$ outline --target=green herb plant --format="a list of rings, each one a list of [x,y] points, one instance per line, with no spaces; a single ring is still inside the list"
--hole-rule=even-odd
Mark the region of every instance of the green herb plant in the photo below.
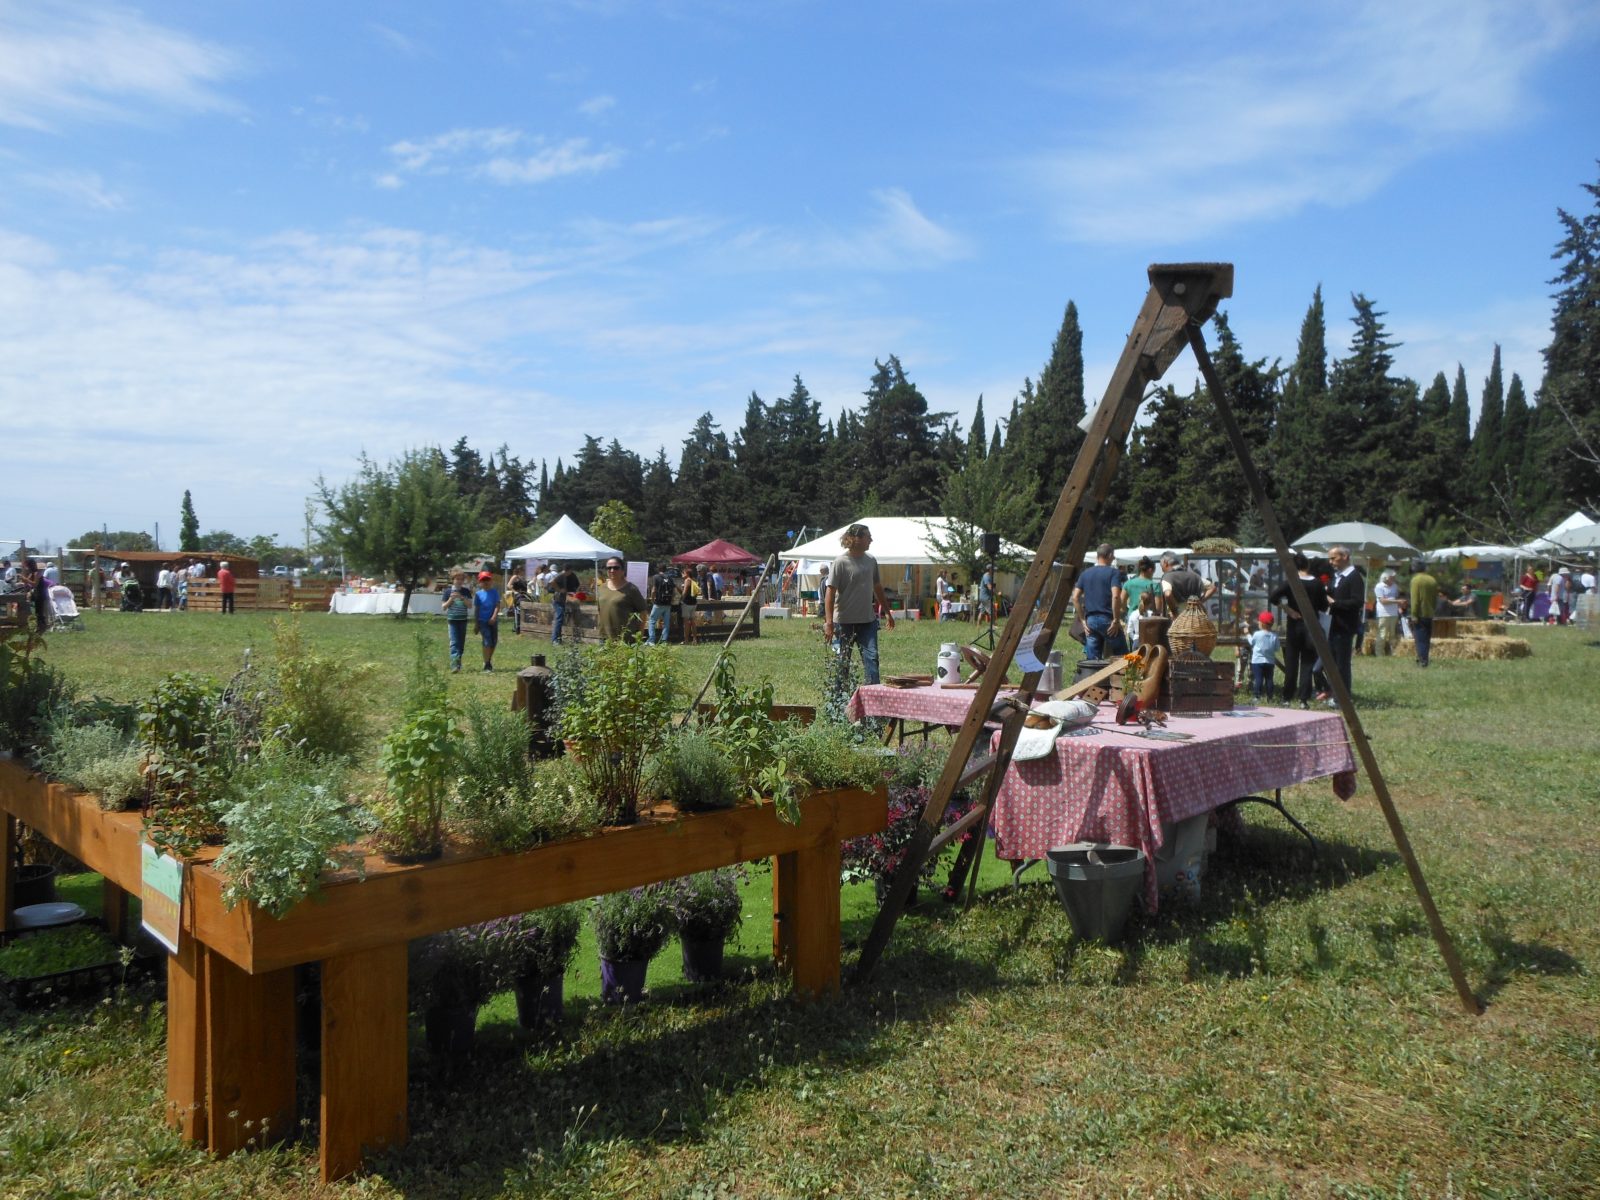
[[[358,755],[366,738],[366,709],[361,685],[374,673],[371,664],[359,664],[349,655],[319,652],[308,645],[298,614],[273,622],[274,661],[274,688],[264,716],[272,738],[312,755],[353,758]]]
[[[581,926],[581,910],[578,904],[566,904],[541,909],[488,922],[482,929],[499,986],[509,986],[522,979],[547,979],[564,974],[576,948]]]
[[[233,781],[230,804],[220,816],[229,840],[216,865],[227,877],[222,896],[229,909],[246,899],[274,917],[282,917],[304,898],[318,896],[323,872],[348,867],[361,868],[362,855],[349,845],[371,829],[371,816],[345,798],[345,770],[338,760],[290,752],[261,758],[245,767]]]
[[[464,744],[457,758],[454,816],[466,836],[499,852],[511,852],[598,828],[599,814],[585,777],[554,762],[536,767],[528,758],[528,724],[523,714],[473,698],[467,702],[464,717]]]
[[[487,1000],[498,984],[495,944],[487,923],[450,930],[413,941],[409,948],[408,989],[413,1010],[460,1007],[477,1008]]]
[[[693,726],[683,726],[673,731],[649,762],[646,779],[648,792],[655,798],[668,802],[682,812],[730,808],[737,803],[743,791],[738,774],[731,761],[705,731]]]
[[[151,802],[145,818],[145,834],[157,849],[180,856],[192,855],[202,844],[221,835],[216,820],[216,804],[222,793],[232,764],[231,747],[222,725],[219,689],[210,681],[193,673],[179,672],[168,675],[157,686],[139,717],[139,734]]]
[[[110,720],[79,724],[74,708],[56,709],[47,725],[45,742],[39,757],[39,765],[48,774],[75,788],[93,794],[104,809],[116,811],[142,799],[147,789],[141,752],[135,741],[118,722]]]
[[[649,755],[663,742],[670,727],[678,692],[674,660],[666,646],[630,645],[616,639],[585,652],[586,675],[580,694],[567,701],[561,715],[562,736],[572,746],[608,821],[626,824],[636,819],[644,765]]]

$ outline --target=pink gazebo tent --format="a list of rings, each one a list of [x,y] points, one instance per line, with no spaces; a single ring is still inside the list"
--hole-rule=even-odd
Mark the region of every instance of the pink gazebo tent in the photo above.
[[[672,557],[671,562],[680,565],[743,566],[760,566],[763,560],[731,542],[720,538],[696,549]]]

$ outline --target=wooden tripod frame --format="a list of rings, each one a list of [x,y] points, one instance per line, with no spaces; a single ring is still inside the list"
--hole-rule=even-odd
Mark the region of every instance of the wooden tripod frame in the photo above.
[[[1038,607],[1055,560],[1062,563],[1059,579],[1043,610],[1042,627],[1032,649],[1041,663],[1048,656],[1081,565],[1093,539],[1100,508],[1119,465],[1147,385],[1159,380],[1186,345],[1193,350],[1298,606],[1308,612],[1310,605],[1292,565],[1292,554],[1205,346],[1201,330],[1221,301],[1232,295],[1233,269],[1230,263],[1153,264],[1148,270],[1150,288],[1104,396],[1096,410],[1028,572],[945,765],[858,960],[853,979],[867,979],[886,946],[925,860],[949,840],[938,833],[953,794],[983,776],[982,795],[970,823],[988,817],[1021,730],[1025,709],[998,699],[1028,626],[1027,617]],[[1329,682],[1464,1009],[1474,1015],[1481,1011],[1415,856],[1347,687],[1337,671],[1330,671]],[[978,752],[987,719],[1001,720],[998,748],[990,755]],[[1326,635],[1315,621],[1306,629],[1324,662],[1334,661]],[[1025,695],[1036,689],[1039,672],[1026,673],[1018,689]],[[969,864],[968,904],[976,893],[976,862]]]

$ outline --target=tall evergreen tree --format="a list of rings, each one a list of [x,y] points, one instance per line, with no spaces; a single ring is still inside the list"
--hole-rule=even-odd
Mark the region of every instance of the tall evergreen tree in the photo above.
[[[907,377],[897,357],[891,354],[887,362],[876,362],[861,419],[862,450],[872,472],[871,487],[890,511],[904,516],[924,516],[936,513],[941,499],[943,474],[938,446],[943,426],[951,414],[930,412],[925,398]]]
[[[199,540],[200,532],[198,519],[194,508],[190,491],[185,489],[181,507],[179,550],[190,552],[199,551]]]
[[[1527,401],[1525,388],[1519,375],[1513,371],[1506,393],[1502,424],[1502,444],[1496,458],[1496,474],[1519,527],[1528,523],[1526,494],[1520,473],[1531,428],[1531,411]]]
[[[1170,385],[1161,385],[1151,403],[1149,420],[1134,429],[1124,468],[1130,479],[1128,501],[1114,524],[1114,540],[1124,544],[1174,545],[1172,530],[1175,519],[1175,502],[1182,458],[1181,443],[1189,398],[1180,396]],[[1106,537],[1113,537],[1113,526],[1108,522]]]
[[[645,555],[655,564],[692,547],[675,545],[672,536],[671,515],[674,487],[671,469],[664,447],[658,449],[658,454],[645,469],[642,484],[642,507],[637,515],[639,529]]]
[[[1287,536],[1294,538],[1332,518],[1326,516],[1337,501],[1337,473],[1334,468],[1332,448],[1343,444],[1342,431],[1337,431],[1328,402],[1328,376],[1324,301],[1319,284],[1302,322],[1296,356],[1285,376],[1270,451],[1272,494]]]
[[[1435,513],[1450,511],[1456,488],[1456,480],[1461,471],[1462,456],[1453,446],[1453,411],[1450,385],[1443,371],[1437,373],[1420,402],[1417,448],[1411,464],[1412,492]]]
[[[1557,208],[1564,235],[1551,256],[1562,264],[1557,276],[1549,282],[1557,286],[1550,344],[1544,349],[1545,377],[1539,391],[1539,408],[1553,410],[1542,419],[1549,458],[1539,466],[1555,475],[1553,504],[1562,510],[1573,507],[1600,508],[1600,183],[1581,185],[1595,202],[1592,211],[1578,216]]]
[[[1006,454],[1013,469],[1035,476],[1034,520],[1028,532],[1029,544],[1042,535],[1084,437],[1080,424],[1085,414],[1082,335],[1076,303],[1069,299],[1049,357],[1039,377],[1037,388],[1026,379],[1006,435]]]
[[[1495,344],[1491,366],[1482,391],[1478,419],[1471,442],[1471,471],[1474,493],[1471,511],[1479,518],[1495,516],[1500,511],[1495,496],[1504,488],[1499,473],[1503,449],[1502,444],[1504,396],[1500,346]]]
[[[1338,477],[1337,492],[1327,519],[1383,520],[1404,476],[1405,424],[1400,407],[1401,383],[1390,375],[1396,343],[1389,340],[1379,312],[1365,294],[1352,295],[1354,331],[1347,356],[1334,362],[1329,378],[1329,406],[1344,436],[1326,444],[1325,452],[1335,459]]]
[[[981,393],[978,398],[971,433],[968,440],[968,457],[973,460],[980,460],[986,458],[988,451],[988,434],[984,416],[983,397]]]
[[[673,543],[688,548],[699,546],[723,534],[722,501],[735,468],[731,446],[726,436],[718,427],[710,412],[700,417],[684,442],[669,510]]]

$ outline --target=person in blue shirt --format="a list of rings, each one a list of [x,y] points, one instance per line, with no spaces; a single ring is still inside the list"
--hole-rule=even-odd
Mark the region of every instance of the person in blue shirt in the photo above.
[[[452,572],[451,583],[444,596],[441,606],[441,611],[447,623],[451,672],[458,673],[461,669],[469,617],[473,606],[473,595],[465,583],[465,571]]]
[[[1121,633],[1123,604],[1122,573],[1112,564],[1115,552],[1112,544],[1104,543],[1097,548],[1097,563],[1079,575],[1071,598],[1075,613],[1082,618],[1085,629],[1085,654],[1087,659],[1101,659],[1108,637],[1114,638]]]
[[[484,672],[493,672],[492,662],[498,638],[498,624],[500,605],[500,593],[493,585],[493,575],[485,570],[478,575],[479,588],[474,595],[474,612],[482,647]]]
[[[1263,611],[1257,618],[1258,627],[1249,637],[1252,698],[1258,701],[1272,695],[1274,684],[1274,667],[1279,646],[1279,638],[1272,628],[1274,620],[1272,613]]]

